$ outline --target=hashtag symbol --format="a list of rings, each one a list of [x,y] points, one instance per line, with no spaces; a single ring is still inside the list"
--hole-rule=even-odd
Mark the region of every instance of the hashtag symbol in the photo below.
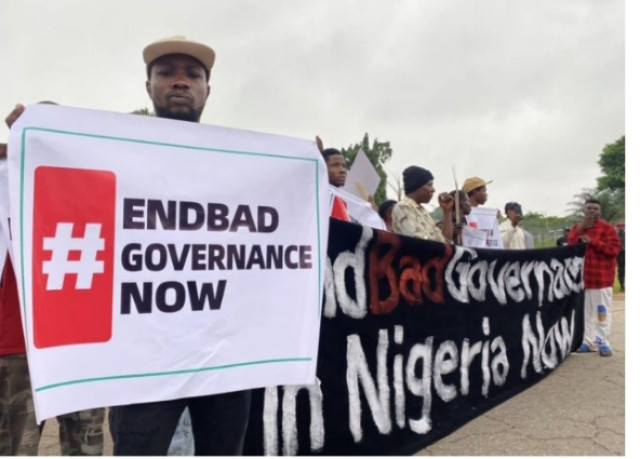
[[[44,250],[52,251],[51,260],[43,262],[43,274],[48,274],[46,290],[62,290],[66,274],[77,274],[75,288],[79,290],[90,289],[94,274],[100,274],[104,272],[104,262],[96,259],[98,252],[104,250],[105,240],[100,237],[101,223],[86,223],[84,237],[72,238],[73,223],[58,223],[54,237],[44,237],[43,242]],[[71,251],[80,251],[80,260],[68,260]]]

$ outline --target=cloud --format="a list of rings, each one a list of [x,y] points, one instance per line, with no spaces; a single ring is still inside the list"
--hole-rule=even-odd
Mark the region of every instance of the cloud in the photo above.
[[[451,168],[455,165],[459,181],[472,174],[494,179],[488,204],[501,208],[506,201],[517,199],[527,210],[563,215],[568,201],[584,187],[595,186],[599,171],[597,160],[602,148],[624,134],[625,79],[624,2],[569,0],[403,1],[379,0],[283,0],[149,1],[99,0],[88,2],[68,0],[46,1],[24,0],[20,2],[4,2],[0,24],[0,57],[3,63],[1,106],[8,112],[15,103],[51,99],[69,105],[126,112],[149,105],[145,90],[141,48],[157,38],[181,34],[212,44],[218,55],[212,78],[212,94],[202,122],[307,138],[320,134],[329,146],[344,147],[359,141],[365,132],[390,143],[395,153],[386,170],[399,175],[404,167],[416,163],[432,169],[436,177],[436,188],[453,189]]]

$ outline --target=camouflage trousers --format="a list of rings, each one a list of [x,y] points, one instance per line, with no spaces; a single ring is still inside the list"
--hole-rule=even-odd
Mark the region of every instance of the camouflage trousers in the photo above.
[[[37,456],[38,448],[41,433],[44,423],[39,426],[36,422],[26,355],[21,353],[16,355],[0,356],[0,456],[11,455],[24,455]],[[104,443],[103,427],[105,416],[105,408],[100,408],[80,411],[57,416],[59,427],[59,436],[61,455],[67,456],[74,455],[102,455]]]
[[[96,409],[89,409],[57,416],[59,427],[59,438],[61,451],[61,455],[66,456],[89,455],[98,456],[103,454],[104,442],[103,426],[105,417],[105,408],[98,408]]]
[[[0,355],[0,456],[11,455],[37,455],[38,446],[40,435],[35,416],[26,354]]]

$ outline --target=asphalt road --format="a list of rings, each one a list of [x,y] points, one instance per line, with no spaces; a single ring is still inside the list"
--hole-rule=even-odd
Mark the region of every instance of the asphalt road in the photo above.
[[[613,356],[608,358],[600,357],[597,353],[583,354],[571,354],[558,368],[542,381],[463,426],[456,431],[417,454],[431,456],[625,456],[625,294],[614,295],[613,309],[612,338]],[[47,420],[40,445],[39,456],[61,455],[57,437],[57,421]],[[112,455],[112,444],[105,421],[105,455]]]
[[[535,456],[551,455],[558,456],[625,456],[625,294],[616,294],[613,301],[612,336],[611,342],[614,353],[612,357],[601,357],[598,353],[572,354],[555,370],[539,383],[494,408],[422,451],[417,455],[438,456],[518,456],[522,455]]]

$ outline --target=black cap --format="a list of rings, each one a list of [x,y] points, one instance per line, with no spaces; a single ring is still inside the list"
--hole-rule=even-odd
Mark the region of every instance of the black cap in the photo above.
[[[416,190],[428,182],[434,179],[434,177],[430,171],[421,167],[417,166],[410,166],[404,170],[403,173],[404,190],[406,194],[410,193]]]

